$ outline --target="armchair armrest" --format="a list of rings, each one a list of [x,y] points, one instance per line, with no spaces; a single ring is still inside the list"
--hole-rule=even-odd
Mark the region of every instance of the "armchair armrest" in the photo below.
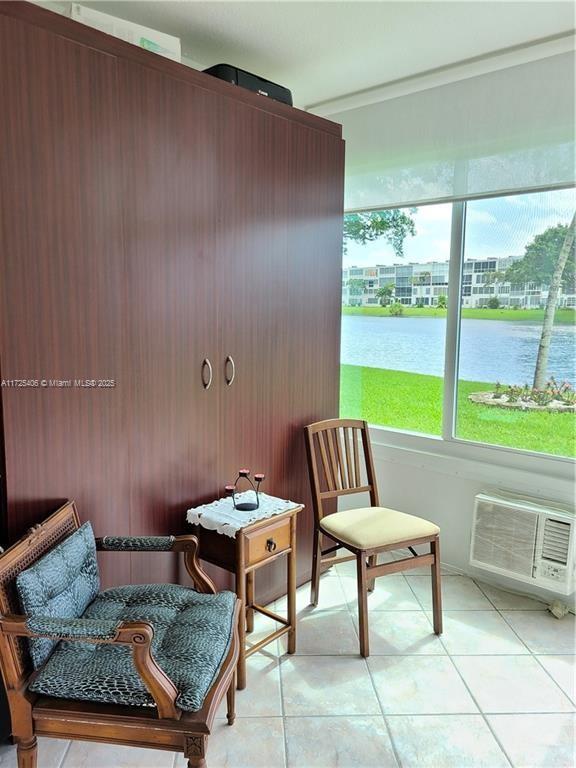
[[[32,636],[48,637],[52,639],[75,640],[81,640],[93,642],[99,642],[114,641],[123,622],[106,619],[63,618],[55,617],[26,617],[26,626]]]
[[[178,536],[129,536],[125,537],[107,536],[95,539],[97,551],[135,552],[184,552],[184,564],[196,590],[202,593],[214,594],[217,590],[214,584],[208,575],[202,568],[198,559],[198,551],[199,545],[197,537],[191,534]]]
[[[117,622],[110,620],[74,618],[34,617],[11,615],[0,616],[0,634],[27,637],[45,637],[69,641],[118,644],[131,646],[134,665],[148,691],[156,704],[159,718],[179,719],[181,713],[175,703],[179,692],[173,682],[158,666],[151,653],[151,645],[154,634],[153,626],[146,621],[124,622]]]
[[[175,536],[105,536],[96,540],[97,549],[103,551],[172,551],[175,539]]]

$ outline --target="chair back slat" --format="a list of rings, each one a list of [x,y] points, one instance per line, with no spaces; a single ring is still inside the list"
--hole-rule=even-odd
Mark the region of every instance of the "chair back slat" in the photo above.
[[[352,429],[352,440],[354,457],[355,479],[355,486],[360,486],[360,472],[359,449],[359,443],[358,436],[359,438],[359,433],[358,429]]]
[[[326,430],[326,436],[328,444],[330,461],[334,485],[335,486],[329,490],[341,490],[341,486],[339,474],[339,468],[334,445],[334,436],[333,434],[334,430]]]
[[[346,468],[343,459],[343,455],[341,441],[341,432],[343,428],[339,429],[334,429],[333,431],[337,457],[340,473],[340,483],[342,489],[348,489],[348,478],[346,474]]]
[[[351,450],[349,442],[350,434],[349,436],[350,429],[347,427],[343,427],[342,431],[346,461],[348,488],[354,488],[356,485],[356,481],[353,472],[353,467],[351,455]]]
[[[332,419],[306,426],[306,442],[315,513],[320,520],[323,515],[323,502],[344,495],[369,492],[371,506],[378,506],[378,497],[367,423],[360,420]],[[364,474],[367,479],[364,483]]]
[[[328,460],[328,456],[324,437],[324,433],[318,433],[317,439],[318,441],[324,474],[325,479],[328,487],[333,488],[336,486],[333,480],[330,465]]]

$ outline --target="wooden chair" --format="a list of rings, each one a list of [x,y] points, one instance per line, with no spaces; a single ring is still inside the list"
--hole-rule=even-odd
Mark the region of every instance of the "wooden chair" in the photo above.
[[[97,620],[48,618],[34,621],[22,615],[15,585],[16,577],[76,531],[80,525],[74,502],[69,502],[0,556],[0,666],[9,701],[12,723],[12,733],[17,745],[18,768],[37,768],[37,736],[105,742],[183,752],[191,768],[206,768],[205,751],[216,711],[224,695],[228,698],[227,718],[230,726],[234,721],[235,670],[239,652],[238,625],[240,602],[234,598],[231,617],[233,629],[229,649],[198,711],[185,711],[177,705],[178,688],[156,663],[151,650],[155,630],[149,621],[121,621],[107,633],[90,629],[99,625]],[[43,669],[33,672],[26,639],[40,637],[68,641],[73,650],[77,642],[124,645],[131,649],[134,666],[150,697],[150,705],[131,706],[75,700],[32,693],[28,687]],[[191,535],[170,537],[117,537],[97,540],[97,549],[123,551],[166,551],[183,552],[185,564],[197,592],[208,594],[216,592],[213,583],[200,567],[197,558],[197,538]],[[30,629],[39,625],[44,626],[40,632]]]
[[[367,593],[373,590],[375,577],[423,566],[431,566],[434,633],[441,634],[442,629],[439,527],[427,520],[390,509],[380,508],[367,422],[359,420],[331,419],[306,426],[306,443],[315,516],[311,594],[311,605],[318,605],[320,573],[323,567],[350,560],[356,560],[357,566],[360,652],[363,657],[369,657],[368,605]],[[354,493],[369,493],[371,507],[347,510],[325,514],[324,503]],[[412,552],[410,557],[387,563],[377,564],[378,553],[407,548]],[[331,555],[343,547],[354,554],[346,557],[323,559],[324,555]],[[429,544],[430,552],[420,556],[414,549],[414,545]],[[321,538],[323,534],[337,543],[326,549],[322,549]]]

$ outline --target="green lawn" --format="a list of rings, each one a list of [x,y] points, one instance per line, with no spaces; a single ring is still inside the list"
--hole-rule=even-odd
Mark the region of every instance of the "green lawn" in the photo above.
[[[521,310],[499,309],[480,309],[463,308],[460,313],[463,319],[505,320],[517,322],[521,321],[542,323],[544,316],[544,310],[536,309]],[[342,306],[342,315],[390,316],[388,307],[354,307]],[[402,317],[433,317],[446,318],[447,311],[442,309],[434,308],[405,307]],[[576,311],[572,309],[557,309],[555,317],[555,324],[576,325]]]
[[[341,416],[345,418],[361,418],[375,424],[433,435],[441,435],[443,379],[439,377],[375,368],[341,365]],[[466,397],[472,392],[492,389],[493,384],[482,382],[461,382],[459,386],[457,436],[465,439],[565,456],[574,456],[576,445],[576,415],[566,413],[530,412],[526,413],[472,403]]]

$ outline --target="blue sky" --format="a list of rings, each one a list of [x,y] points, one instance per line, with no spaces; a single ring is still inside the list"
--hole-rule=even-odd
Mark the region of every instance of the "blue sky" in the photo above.
[[[466,247],[466,258],[482,258],[515,255],[522,255],[526,246],[534,236],[559,223],[569,223],[576,207],[576,191],[570,190],[519,195],[469,202],[467,208]],[[424,262],[434,260],[449,260],[451,204],[421,206],[414,216],[417,234],[404,242],[404,262]],[[347,252],[344,256],[344,266],[367,266],[400,262],[389,245],[383,242],[376,241],[363,246],[348,242]]]

